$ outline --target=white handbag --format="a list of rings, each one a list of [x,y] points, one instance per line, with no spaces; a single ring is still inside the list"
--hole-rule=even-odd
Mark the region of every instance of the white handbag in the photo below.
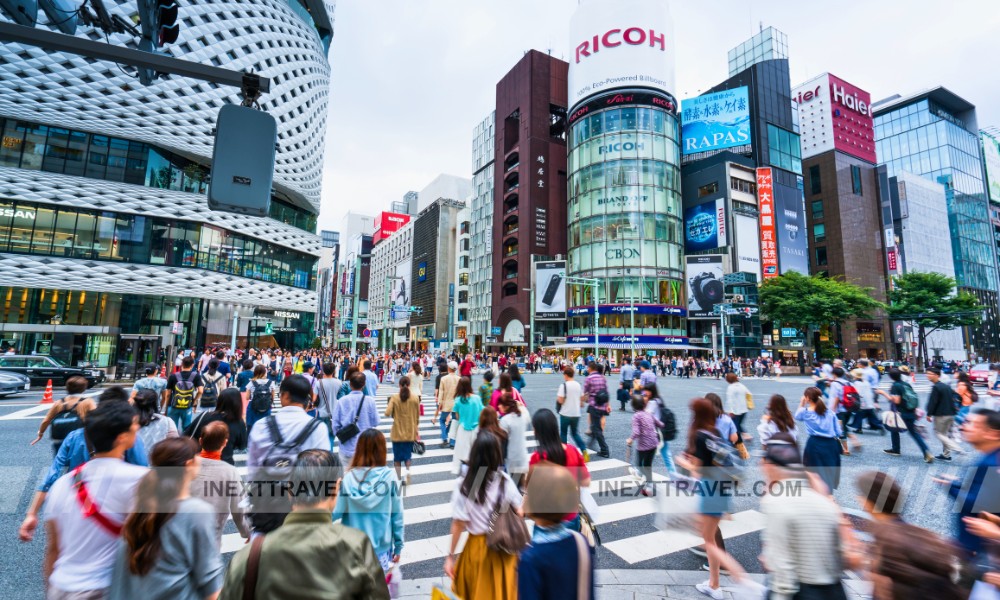
[[[901,432],[907,430],[907,426],[900,413],[893,408],[882,412],[881,419],[886,429],[890,431]]]

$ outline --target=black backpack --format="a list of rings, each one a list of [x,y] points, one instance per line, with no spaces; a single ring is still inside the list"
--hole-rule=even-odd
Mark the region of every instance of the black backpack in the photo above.
[[[253,392],[250,399],[249,405],[252,410],[258,413],[265,413],[272,408],[273,397],[272,388],[273,384],[270,380],[264,385],[253,380]]]
[[[661,433],[665,442],[673,441],[676,437],[677,433],[676,421],[674,413],[666,405],[664,401],[660,398],[659,403],[659,414],[658,419],[662,424]]]
[[[219,393],[218,384],[225,376],[217,371],[214,380],[211,374],[203,374],[204,387],[201,398],[200,405],[205,408],[211,408],[216,406]]]
[[[73,431],[83,427],[83,421],[80,417],[76,409],[81,400],[78,397],[72,406],[64,405],[63,409],[54,417],[50,424],[50,431],[51,437],[54,442],[61,442]]]
[[[178,373],[171,399],[171,407],[180,410],[186,410],[192,408],[195,400],[195,387],[194,382],[197,377],[197,373],[193,369],[188,372],[188,377],[185,378],[183,372]]]
[[[289,478],[292,466],[303,445],[320,423],[319,419],[313,418],[306,424],[295,438],[290,441],[286,441],[281,434],[277,424],[275,416],[271,416],[264,420],[273,444],[262,461],[262,470],[266,480],[273,481],[284,481]]]

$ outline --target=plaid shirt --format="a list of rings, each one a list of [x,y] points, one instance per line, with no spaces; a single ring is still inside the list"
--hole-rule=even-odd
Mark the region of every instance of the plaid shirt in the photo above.
[[[607,391],[607,384],[605,378],[597,372],[591,372],[585,379],[583,389],[585,395],[589,406],[595,406],[594,399],[597,392],[603,391]]]

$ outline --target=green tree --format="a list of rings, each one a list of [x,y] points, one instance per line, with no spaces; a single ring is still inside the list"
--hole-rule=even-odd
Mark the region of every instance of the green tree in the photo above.
[[[956,292],[956,283],[954,279],[942,274],[930,272],[913,272],[894,277],[892,289],[888,294],[890,305],[887,310],[891,319],[898,321],[910,321],[916,325],[918,340],[918,368],[922,369],[926,355],[926,338],[930,333],[940,330],[950,330],[964,326],[973,326],[981,324],[983,307],[975,296],[967,292]]]
[[[779,322],[784,326],[794,327],[806,333],[805,354],[810,357],[809,348],[815,327],[826,324],[838,325],[843,321],[854,318],[866,318],[874,312],[886,308],[884,304],[871,297],[871,288],[861,287],[839,279],[803,275],[796,272],[789,272],[766,281],[760,286],[759,297],[760,312],[765,319]]]

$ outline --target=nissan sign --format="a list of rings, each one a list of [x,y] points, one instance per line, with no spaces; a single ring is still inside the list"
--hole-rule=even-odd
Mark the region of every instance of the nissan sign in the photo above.
[[[670,94],[674,88],[674,50],[673,29],[667,4],[661,0],[584,0],[571,19],[570,32],[569,102],[574,107],[592,95],[620,88],[647,88]]]

